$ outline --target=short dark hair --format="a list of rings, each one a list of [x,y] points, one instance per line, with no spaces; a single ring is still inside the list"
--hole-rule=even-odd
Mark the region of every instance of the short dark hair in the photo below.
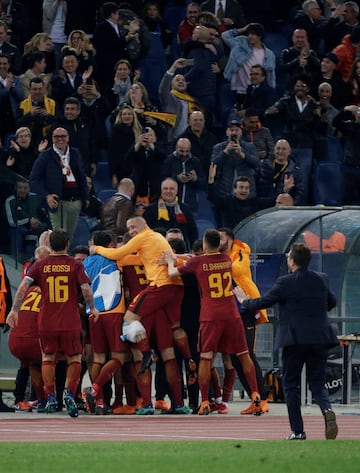
[[[73,104],[77,105],[77,106],[80,111],[81,107],[81,103],[77,97],[67,97],[64,102],[64,109],[67,104]]]
[[[238,182],[248,182],[251,188],[251,180],[246,176],[240,176],[236,178],[233,185],[234,189],[236,188]]]
[[[265,68],[260,64],[255,64],[251,66],[251,70],[253,68],[257,68],[261,70],[263,76],[266,77],[267,77],[267,72]]]
[[[34,83],[36,84],[40,84],[44,85],[44,81],[39,77],[34,77],[30,79],[29,84],[30,89],[32,87],[30,86]]]
[[[258,23],[249,23],[246,28],[246,35],[248,35],[250,33],[254,34],[258,36],[262,39],[263,39],[264,35],[264,28],[262,24]]]
[[[10,59],[8,55],[4,53],[0,53],[0,58],[6,58],[9,64],[10,64]]]
[[[186,253],[187,250],[186,245],[183,239],[179,238],[177,238],[170,240],[169,243],[171,247],[175,252],[177,254],[182,254]]]
[[[50,245],[52,249],[56,252],[65,250],[67,245],[69,241],[69,237],[67,232],[66,231],[66,230],[59,228],[61,229],[56,229],[51,232],[50,237]]]
[[[116,13],[119,9],[119,6],[114,2],[105,2],[101,8],[102,17],[105,19],[106,19],[110,17],[112,13]]]
[[[312,81],[311,77],[307,74],[298,74],[294,76],[292,82],[293,86],[295,86],[296,82],[299,81],[303,82],[305,84],[309,87],[311,86]]]
[[[309,248],[303,243],[300,243],[296,242],[292,244],[290,248],[289,255],[293,260],[296,265],[302,268],[305,268],[309,266],[311,259],[311,252]]]
[[[27,63],[29,69],[30,69],[36,64],[34,63],[41,62],[44,58],[45,60],[45,55],[41,52],[39,51],[35,51],[28,56]]]
[[[218,231],[222,233],[225,233],[225,235],[233,240],[235,240],[235,235],[231,228],[227,227],[220,227],[222,228],[218,228]]]
[[[93,241],[93,244],[96,245],[100,246],[107,247],[112,243],[114,242],[114,238],[111,232],[106,231],[102,230],[97,230],[92,233],[91,237]]]
[[[73,256],[77,254],[85,254],[88,256],[90,255],[89,248],[88,246],[84,245],[78,245],[74,247],[71,253],[72,253]]]
[[[204,234],[204,239],[208,245],[211,249],[215,249],[219,248],[220,244],[220,234],[218,230],[214,229],[207,229]]]
[[[259,111],[257,109],[253,107],[250,107],[245,110],[244,118],[245,117],[247,118],[256,116],[259,117]]]

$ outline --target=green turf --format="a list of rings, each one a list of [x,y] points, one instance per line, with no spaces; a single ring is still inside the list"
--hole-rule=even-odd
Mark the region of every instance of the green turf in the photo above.
[[[343,473],[360,471],[360,441],[294,441],[288,442],[283,441],[235,441],[151,442],[92,442],[72,443],[68,442],[24,443],[9,443],[5,442],[0,445],[0,471],[5,473],[56,473],[60,472],[85,473],[230,473],[277,473],[281,472],[322,473]]]

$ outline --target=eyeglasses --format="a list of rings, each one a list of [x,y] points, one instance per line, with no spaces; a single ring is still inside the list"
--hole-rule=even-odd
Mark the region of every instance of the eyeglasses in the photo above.
[[[53,138],[56,139],[64,139],[68,138],[68,135],[53,135]]]
[[[16,138],[29,138],[32,136],[28,134],[20,134],[16,136],[18,137]]]

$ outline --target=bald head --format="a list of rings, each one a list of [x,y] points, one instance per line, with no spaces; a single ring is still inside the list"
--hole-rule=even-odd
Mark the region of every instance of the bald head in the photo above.
[[[282,193],[277,196],[275,204],[276,207],[285,206],[292,206],[295,204],[291,195],[287,193]]]
[[[183,160],[185,160],[190,156],[191,152],[191,143],[189,139],[187,138],[179,138],[176,144],[176,148],[175,149],[177,156],[178,156]]]
[[[131,218],[127,220],[127,224],[126,222],[128,232],[131,238],[132,238],[138,234],[138,233],[147,228],[149,228],[144,218],[140,216],[136,216]]]
[[[135,185],[133,181],[129,178],[123,178],[119,183],[118,188],[118,192],[119,192],[127,196],[132,197],[135,191]]]
[[[288,141],[284,139],[279,139],[275,144],[274,149],[275,161],[278,163],[283,164],[287,162],[291,153],[291,149]]]

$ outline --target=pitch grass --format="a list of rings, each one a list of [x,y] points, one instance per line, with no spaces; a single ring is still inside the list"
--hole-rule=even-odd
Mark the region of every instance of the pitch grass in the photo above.
[[[294,472],[309,473],[352,473],[359,471],[360,459],[360,445],[359,441],[246,441],[194,441],[190,442],[186,441],[154,442],[80,442],[11,443],[5,442],[0,445],[0,471],[6,473],[56,473],[60,472],[89,473],[223,473],[290,473]]]

